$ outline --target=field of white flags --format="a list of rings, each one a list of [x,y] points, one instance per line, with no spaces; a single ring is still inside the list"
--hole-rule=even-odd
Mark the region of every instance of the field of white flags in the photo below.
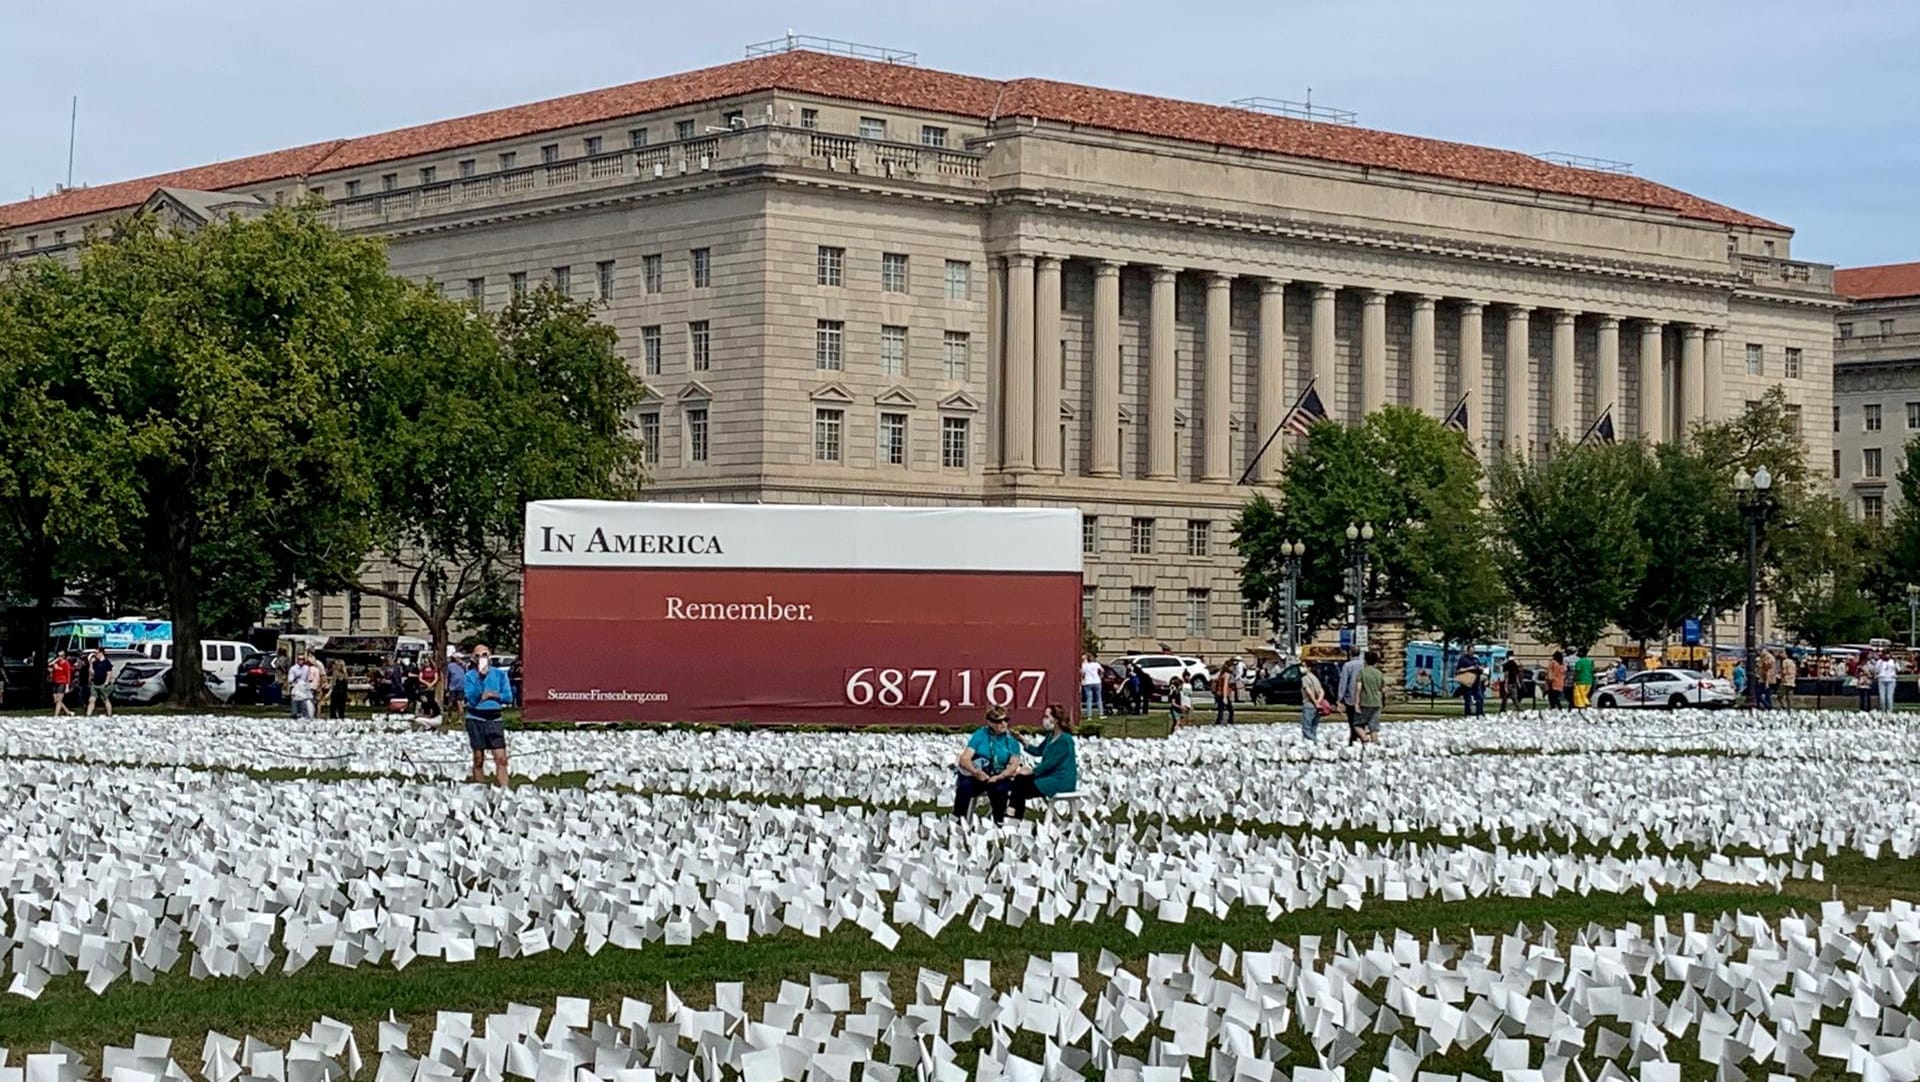
[[[1920,850],[1920,728],[1905,717],[1861,712],[1553,713],[1389,724],[1379,745],[1349,748],[1331,727],[1312,745],[1290,724],[1198,728],[1164,739],[1080,739],[1080,794],[1001,825],[949,815],[959,734],[636,730],[511,732],[515,788],[469,785],[464,737],[395,721],[308,722],[227,716],[0,720],[0,1082],[158,1082],[162,1079],[589,1082],[952,1079],[1658,1079],[1806,1077],[1920,1078]]]

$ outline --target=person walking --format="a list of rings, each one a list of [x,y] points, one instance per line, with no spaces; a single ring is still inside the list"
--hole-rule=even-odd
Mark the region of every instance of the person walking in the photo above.
[[[1175,676],[1169,680],[1167,691],[1170,719],[1170,731],[1177,731],[1184,723],[1190,719],[1193,708],[1191,692],[1187,680],[1180,676]]]
[[[1516,656],[1510,653],[1503,663],[1500,694],[1500,709],[1503,714],[1509,709],[1509,703],[1514,710],[1519,708],[1522,698],[1523,675],[1521,666]]]
[[[1775,659],[1770,650],[1763,649],[1759,653],[1756,664],[1758,671],[1755,686],[1756,698],[1760,709],[1768,710],[1772,708],[1773,691],[1776,680],[1776,670]]]
[[[316,700],[323,677],[322,672],[310,654],[304,654],[288,670],[287,685],[295,719],[311,721],[316,717]]]
[[[1855,657],[1849,664],[1849,671],[1858,701],[1858,709],[1863,712],[1869,711],[1873,684],[1870,658],[1863,654]]]
[[[1793,709],[1793,697],[1799,673],[1798,664],[1791,653],[1784,653],[1780,662],[1777,698],[1779,705],[1782,709]]]
[[[64,652],[56,656],[49,669],[49,676],[53,698],[53,717],[72,716],[67,701],[74,677],[74,666],[72,660]]]
[[[1889,712],[1895,710],[1897,668],[1889,653],[1883,652],[1873,664],[1873,675],[1878,686],[1880,709]]]
[[[1332,710],[1323,685],[1310,667],[1302,665],[1300,672],[1302,700],[1300,720],[1303,738],[1310,743],[1316,742],[1320,719]]]
[[[1083,661],[1080,667],[1081,701],[1081,716],[1083,720],[1094,718],[1104,713],[1103,684],[1104,668],[1092,653],[1088,653],[1083,656]]]
[[[1224,666],[1212,676],[1210,689],[1214,698],[1215,724],[1233,724],[1236,716],[1234,684],[1228,667]]]
[[[1230,689],[1233,701],[1237,705],[1241,700],[1242,693],[1247,683],[1247,667],[1242,658],[1234,657],[1229,665],[1230,683]]]
[[[112,674],[112,665],[104,650],[97,648],[92,651],[87,666],[89,688],[85,710],[85,716],[92,717],[96,705],[102,706],[106,717],[113,717],[113,709],[109,693]]]
[[[1382,656],[1376,651],[1368,651],[1363,658],[1363,664],[1356,676],[1356,720],[1350,724],[1350,743],[1374,743],[1378,740],[1379,717],[1384,705],[1385,673],[1378,667]]]
[[[350,680],[348,672],[343,661],[337,658],[330,662],[326,680],[326,690],[329,706],[328,715],[331,720],[344,721],[347,715],[348,698],[350,689]]]
[[[463,721],[465,679],[468,669],[467,663],[450,649],[443,673],[447,702],[445,713],[450,720],[458,722]]]
[[[1485,665],[1471,646],[1463,652],[1456,669],[1455,680],[1460,689],[1463,716],[1485,716]]]
[[[1567,668],[1562,651],[1554,651],[1547,666],[1547,695],[1549,708],[1557,709],[1561,708],[1567,685]]]
[[[489,648],[480,643],[473,650],[474,663],[465,680],[465,698],[467,705],[465,724],[472,755],[471,781],[485,781],[485,758],[491,752],[498,784],[503,790],[509,786],[509,762],[502,716],[504,709],[513,704],[513,693],[507,670],[492,664]]]
[[[1352,650],[1348,659],[1340,668],[1338,679],[1338,695],[1339,703],[1345,714],[1351,730],[1358,723],[1359,707],[1358,699],[1359,685],[1359,676],[1365,665],[1364,656],[1357,650]]]
[[[1576,709],[1587,709],[1594,683],[1594,662],[1585,648],[1578,652],[1573,669],[1573,704]]]

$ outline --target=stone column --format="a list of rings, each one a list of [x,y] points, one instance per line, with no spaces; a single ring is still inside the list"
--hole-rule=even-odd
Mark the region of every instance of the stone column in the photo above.
[[[1664,324],[1658,321],[1646,321],[1642,323],[1638,380],[1638,435],[1650,442],[1665,442],[1667,438],[1663,364]]]
[[[1002,382],[1004,427],[1006,444],[1005,469],[1017,472],[1030,471],[1034,466],[1033,407],[1035,348],[1034,298],[1035,273],[1033,256],[1015,253],[1008,257],[1005,375]]]
[[[1705,395],[1704,328],[1697,324],[1686,324],[1683,329],[1681,364],[1681,397],[1683,430],[1675,435],[1676,441],[1683,439],[1692,425],[1703,417]]]
[[[1508,452],[1523,456],[1529,454],[1532,429],[1528,376],[1530,359],[1529,330],[1530,307],[1510,305],[1508,312],[1504,390],[1505,416],[1505,441]]]
[[[1339,420],[1341,406],[1336,385],[1335,360],[1336,286],[1322,283],[1312,286],[1312,299],[1310,343],[1311,371],[1316,392],[1330,419]]]
[[[1418,411],[1431,415],[1435,412],[1434,392],[1435,388],[1435,305],[1439,298],[1431,295],[1418,295],[1413,300],[1411,335],[1411,352],[1409,374],[1411,385],[1408,404]]]
[[[1118,434],[1120,389],[1119,319],[1120,315],[1120,264],[1103,260],[1095,267],[1091,435],[1093,475],[1104,477],[1118,477],[1120,463]]]
[[[1469,445],[1478,454],[1484,448],[1487,434],[1484,425],[1485,411],[1482,405],[1485,398],[1483,325],[1484,302],[1469,299],[1461,302],[1459,329],[1459,364],[1460,386],[1467,418],[1467,434]]]
[[[1261,282],[1257,352],[1257,440],[1263,443],[1272,438],[1283,421],[1290,402],[1287,398],[1284,367],[1284,293],[1286,280],[1266,279]],[[1255,475],[1260,482],[1275,482],[1280,477],[1283,461],[1280,439],[1274,439],[1258,462]],[[1259,452],[1260,444],[1255,443],[1249,453]]]
[[[989,446],[993,465],[1003,470],[1008,467],[1007,410],[1004,359],[1006,262],[1002,257],[989,257],[987,279],[987,388],[993,409],[989,411],[991,434]]]
[[[1554,316],[1549,409],[1550,428],[1558,435],[1570,439],[1574,438],[1575,413],[1577,408],[1575,372],[1575,332],[1577,313],[1570,310],[1557,310]]]
[[[1063,465],[1059,434],[1063,359],[1060,335],[1062,263],[1057,257],[1043,256],[1037,259],[1034,305],[1034,333],[1036,341],[1035,391],[1033,398],[1033,414],[1036,468],[1043,472],[1062,473]]]
[[[1370,289],[1363,293],[1362,345],[1361,418],[1375,412],[1386,404],[1386,290]]]
[[[1202,480],[1224,484],[1232,479],[1230,473],[1231,441],[1230,437],[1231,397],[1231,275],[1214,273],[1207,276],[1203,385],[1203,433]]]
[[[1702,418],[1708,421],[1715,421],[1726,415],[1725,399],[1724,336],[1720,329],[1709,327],[1706,331],[1704,346],[1704,366]]]
[[[1622,431],[1622,409],[1618,401],[1620,382],[1619,357],[1619,318],[1604,314],[1598,321],[1595,393],[1595,418],[1610,408],[1615,411],[1615,427],[1617,433]]]
[[[1154,267],[1151,288],[1147,412],[1149,426],[1147,478],[1170,481],[1175,475],[1176,426],[1175,315],[1176,311],[1175,286],[1178,271],[1174,267]]]

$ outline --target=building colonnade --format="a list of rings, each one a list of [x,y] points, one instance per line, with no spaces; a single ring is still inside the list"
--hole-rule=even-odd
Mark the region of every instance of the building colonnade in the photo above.
[[[1483,455],[1488,449],[1484,329],[1488,318],[1505,320],[1505,349],[1499,368],[1502,434],[1536,433],[1531,322],[1540,318],[1551,325],[1551,346],[1539,367],[1545,384],[1548,432],[1577,439],[1596,418],[1575,416],[1579,380],[1575,326],[1591,319],[1596,341],[1590,402],[1613,405],[1617,435],[1673,439],[1695,421],[1720,417],[1724,387],[1721,328],[1697,323],[1677,323],[1678,350],[1667,349],[1667,321],[1568,308],[1538,308],[1527,304],[1271,276],[1249,276],[1258,290],[1257,317],[1248,334],[1255,418],[1243,457],[1250,459],[1281,424],[1303,387],[1288,385],[1285,336],[1287,288],[1297,285],[1308,297],[1307,335],[1300,347],[1317,394],[1330,417],[1361,416],[1394,403],[1444,418],[1457,403],[1437,400],[1436,312],[1448,305],[1457,311],[1457,386],[1470,391],[1459,399],[1469,437]],[[1230,430],[1236,414],[1232,348],[1232,274],[1201,268],[1205,297],[1196,357],[1183,359],[1176,352],[1176,282],[1189,268],[1145,263],[1150,289],[1145,326],[1145,463],[1132,473],[1148,480],[1234,484],[1248,464],[1234,459]],[[1016,253],[994,260],[989,302],[990,358],[998,365],[1000,446],[994,466],[1006,473],[1068,473],[1060,443],[1049,436],[1061,418],[1064,359],[1061,332],[1063,256]],[[1092,415],[1084,419],[1089,476],[1121,477],[1121,262],[1092,259],[1091,350],[1086,382]],[[1182,477],[1177,465],[1177,387],[1198,379],[1201,442],[1196,477]],[[1402,291],[1410,297],[1411,321],[1405,380],[1389,402],[1388,298]],[[1349,289],[1361,299],[1356,379],[1343,379],[1338,367],[1336,300]],[[1621,333],[1638,333],[1637,403],[1621,402]],[[1259,459],[1251,480],[1277,480],[1283,462],[1277,442]],[[1355,387],[1358,401],[1341,401]]]

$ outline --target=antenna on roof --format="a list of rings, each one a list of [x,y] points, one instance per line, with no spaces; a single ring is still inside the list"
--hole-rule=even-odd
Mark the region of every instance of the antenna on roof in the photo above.
[[[1533,155],[1538,159],[1553,164],[1582,169],[1619,174],[1632,174],[1632,163],[1621,161],[1560,152],[1546,152]]]
[[[1264,114],[1287,117],[1293,119],[1349,126],[1357,125],[1357,112],[1312,104],[1309,86],[1306,100],[1302,102],[1259,96],[1236,99],[1230,103],[1235,107]]]
[[[746,45],[745,54],[750,59],[798,51],[810,51],[903,65],[918,66],[917,54],[910,51],[795,33],[791,28],[783,37]]]
[[[70,115],[70,127],[69,150],[66,175],[65,187],[71,189],[73,185],[73,171],[75,143],[77,132],[77,94],[73,96]]]

